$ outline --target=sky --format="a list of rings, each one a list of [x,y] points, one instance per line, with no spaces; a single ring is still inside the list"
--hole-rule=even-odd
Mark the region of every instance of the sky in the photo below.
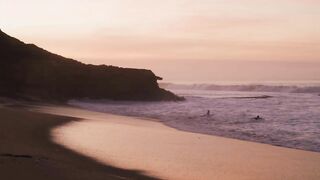
[[[0,0],[0,27],[3,31],[28,43],[33,43],[50,51],[68,57],[92,64],[108,64],[127,67],[144,68],[149,68],[167,81],[192,81],[196,82],[233,81],[281,81],[320,80],[320,0],[54,0]]]

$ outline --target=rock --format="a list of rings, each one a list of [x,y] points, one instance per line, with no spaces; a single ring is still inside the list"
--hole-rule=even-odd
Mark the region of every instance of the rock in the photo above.
[[[143,100],[147,101],[160,100],[182,100],[183,98],[177,96],[170,92],[163,89],[159,88],[157,81],[162,79],[149,70],[143,69],[134,69],[103,65],[95,65],[85,64],[75,60],[57,55],[40,48],[33,44],[27,44],[6,34],[0,30],[0,96],[31,99],[36,100],[46,100],[63,101],[76,98],[92,98],[122,100]]]

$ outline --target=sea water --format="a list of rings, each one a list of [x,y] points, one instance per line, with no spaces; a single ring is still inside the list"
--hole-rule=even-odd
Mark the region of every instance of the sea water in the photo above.
[[[134,102],[102,100],[97,101],[91,100],[72,100],[68,104],[95,111],[157,119],[167,125],[181,130],[233,138],[252,141],[287,147],[320,152],[320,84],[316,83],[312,84],[272,84],[268,83],[262,84],[200,84],[177,84],[167,83],[162,85],[165,88],[172,91],[177,94],[186,98],[186,101],[168,102]],[[206,113],[210,111],[209,115]],[[262,118],[255,118],[258,116]]]

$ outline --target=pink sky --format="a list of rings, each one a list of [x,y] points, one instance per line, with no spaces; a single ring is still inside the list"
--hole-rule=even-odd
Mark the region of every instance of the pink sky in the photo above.
[[[252,69],[259,69],[262,64],[268,63],[268,70],[262,74],[273,72],[274,77],[261,75],[255,80],[309,80],[320,79],[320,0],[174,0],[163,0],[159,1],[151,0],[71,0],[67,1],[59,0],[54,1],[44,0],[0,0],[0,28],[4,31],[27,42],[34,43],[53,52],[80,60],[86,63],[101,64],[110,64],[142,68],[151,68],[157,73],[169,80],[182,81],[185,73],[194,73],[194,81],[201,80],[205,81],[224,80],[245,80],[256,75],[244,71],[252,71]],[[227,71],[235,64],[238,64],[237,72],[239,76],[232,77],[233,73]],[[197,64],[196,70],[186,65]],[[174,73],[170,69],[173,65],[178,72]],[[218,72],[220,78],[214,78]],[[293,65],[298,67],[289,69]],[[280,71],[278,66],[283,66]]]

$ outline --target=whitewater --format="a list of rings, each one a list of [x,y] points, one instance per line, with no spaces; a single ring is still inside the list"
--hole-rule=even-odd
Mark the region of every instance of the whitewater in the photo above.
[[[280,146],[320,152],[320,84],[294,85],[249,84],[243,85],[238,84],[228,85],[206,84],[178,84],[166,83],[161,86],[187,99],[185,101],[169,102],[135,102],[103,100],[70,100],[69,104],[75,106],[95,111],[131,116],[135,116],[156,119],[167,125],[181,130],[199,133],[215,135],[270,144]],[[262,119],[255,119],[258,115]],[[210,115],[206,114],[209,109]]]

